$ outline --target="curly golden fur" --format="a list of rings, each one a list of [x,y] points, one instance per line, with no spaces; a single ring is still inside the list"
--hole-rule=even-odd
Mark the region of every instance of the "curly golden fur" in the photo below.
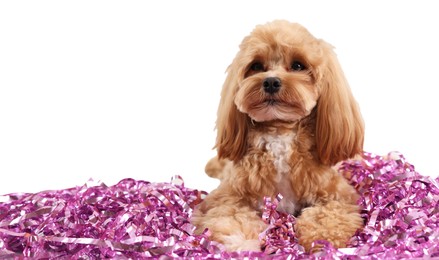
[[[218,112],[216,146],[218,155],[207,164],[206,171],[209,176],[221,179],[219,187],[210,193],[195,210],[191,220],[197,227],[197,233],[209,228],[212,239],[224,244],[228,250],[261,250],[258,235],[267,227],[260,217],[264,197],[274,197],[280,193],[283,197],[277,209],[297,216],[295,229],[300,243],[308,251],[315,240],[327,240],[337,247],[343,247],[363,223],[357,204],[358,194],[332,166],[338,162],[352,157],[362,152],[364,127],[360,112],[331,45],[313,36],[301,25],[277,20],[257,27],[242,42],[238,53],[227,71],[227,77],[223,86]]]

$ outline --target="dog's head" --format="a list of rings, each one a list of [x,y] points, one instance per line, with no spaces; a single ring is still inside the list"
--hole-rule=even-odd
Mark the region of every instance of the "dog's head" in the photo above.
[[[240,50],[227,71],[227,77],[223,86],[218,112],[217,127],[217,146],[219,158],[227,158],[234,161],[240,160],[247,150],[247,140],[246,136],[252,120],[258,122],[268,122],[274,120],[292,122],[300,120],[310,115],[313,110],[316,114],[316,130],[315,134],[318,158],[324,164],[330,165],[349,158],[362,151],[364,128],[360,112],[347,83],[331,45],[314,37],[301,25],[284,21],[276,21],[263,25],[257,26],[251,34],[244,39],[240,46]]]

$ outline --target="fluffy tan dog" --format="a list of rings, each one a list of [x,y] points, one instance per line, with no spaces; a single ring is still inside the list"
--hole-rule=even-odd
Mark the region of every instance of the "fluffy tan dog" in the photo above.
[[[251,34],[244,39],[236,56],[229,68],[222,92],[218,111],[216,148],[219,154],[206,165],[208,175],[222,179],[219,187],[210,193],[194,212],[192,219],[199,233],[208,228],[211,233],[211,239],[224,244],[228,250],[261,250],[258,235],[267,227],[261,218],[264,196],[273,197],[280,193],[283,197],[277,209],[297,216],[295,229],[300,243],[309,251],[314,240],[327,240],[337,247],[344,247],[363,222],[357,204],[358,194],[332,166],[338,162],[352,157],[362,151],[364,128],[360,113],[331,45],[313,36],[301,25],[284,21],[275,21],[264,25],[257,26]]]

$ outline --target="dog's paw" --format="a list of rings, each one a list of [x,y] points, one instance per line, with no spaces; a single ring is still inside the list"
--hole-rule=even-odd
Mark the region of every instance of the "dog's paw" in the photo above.
[[[325,240],[331,243],[334,247],[339,248],[345,247],[349,240],[362,225],[363,221],[359,213],[356,205],[343,204],[338,202],[331,202],[324,206],[318,206],[310,207],[304,210],[301,215],[296,221],[295,229],[299,239],[299,243],[308,251],[312,249],[315,250],[319,250],[320,245],[312,246],[314,241],[321,240]]]
[[[231,252],[236,251],[257,251],[257,252],[261,251],[261,243],[259,240],[255,239],[245,239],[243,235],[241,234],[235,234],[231,235],[223,236],[222,239],[223,243],[227,250]]]
[[[260,241],[258,240],[246,240],[241,243],[241,244],[237,249],[236,251],[261,251]]]

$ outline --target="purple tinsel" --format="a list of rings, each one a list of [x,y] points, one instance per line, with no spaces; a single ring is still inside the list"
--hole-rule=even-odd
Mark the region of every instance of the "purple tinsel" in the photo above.
[[[33,194],[18,193],[0,196],[0,258],[53,258],[88,259],[115,258],[119,259],[140,258],[201,258],[224,259],[228,258],[319,259],[367,259],[420,258],[439,257],[439,189],[438,180],[418,174],[400,153],[392,153],[383,157],[364,152],[362,160],[346,161],[339,166],[339,170],[357,189],[361,195],[360,203],[366,226],[353,236],[347,248],[335,249],[327,241],[315,241],[324,249],[309,255],[298,245],[294,230],[295,220],[293,216],[276,211],[276,207],[282,197],[266,198],[262,218],[269,226],[260,236],[263,252],[226,252],[222,245],[209,240],[209,230],[200,235],[193,234],[194,228],[189,222],[194,206],[202,201],[207,193],[185,187],[180,177],[175,178],[169,183],[155,183],[125,179],[113,186],[91,182],[81,187],[55,191],[46,191]]]

